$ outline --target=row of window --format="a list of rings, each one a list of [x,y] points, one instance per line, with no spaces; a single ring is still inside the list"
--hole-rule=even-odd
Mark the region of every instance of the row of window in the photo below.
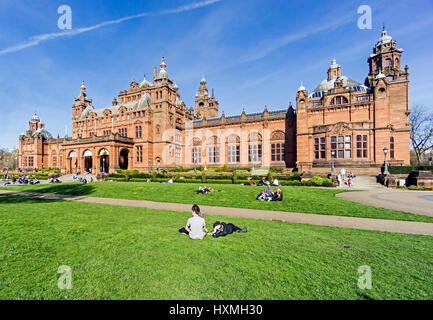
[[[128,128],[119,128],[118,131],[120,136],[126,137],[128,136],[127,129]]]
[[[345,136],[331,136],[330,141],[330,145],[331,155],[336,158],[343,159],[352,159],[352,136],[348,135]],[[356,135],[356,147],[354,151],[356,151],[356,158],[363,159],[368,158],[368,135]],[[315,159],[326,159],[327,151],[327,145],[325,136],[320,138],[315,138],[314,143],[314,147]],[[394,137],[390,137],[390,158],[394,159],[395,154],[394,149]]]
[[[25,167],[33,167],[34,165],[34,160],[33,156],[28,156],[30,157],[23,157],[23,158],[22,162],[23,160],[22,166]]]
[[[271,161],[286,161],[285,152],[285,143],[272,143],[271,146]],[[248,162],[262,162],[262,144],[250,144],[248,147]],[[240,163],[240,145],[229,145],[227,151],[227,155],[228,163]],[[208,147],[208,163],[220,163],[220,147],[216,146]],[[201,163],[201,147],[197,146],[192,148],[191,155],[191,163]]]

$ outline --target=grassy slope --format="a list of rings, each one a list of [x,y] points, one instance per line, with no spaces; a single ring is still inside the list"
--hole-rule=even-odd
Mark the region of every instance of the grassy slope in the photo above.
[[[72,184],[39,185],[8,188],[26,191],[46,192],[62,194],[83,195],[98,197],[115,198],[139,200],[149,200],[161,202],[169,202],[218,206],[282,211],[358,217],[412,221],[433,222],[433,217],[426,216],[409,213],[378,208],[346,201],[338,198],[334,195],[344,191],[332,189],[297,187],[282,187],[284,196],[282,202],[263,202],[254,199],[263,187],[258,187],[235,185],[210,185],[215,189],[223,191],[206,195],[196,195],[193,191],[198,189],[199,185],[191,184],[132,183],[106,182],[99,182],[85,185],[76,183]]]
[[[206,238],[202,241],[193,241],[176,231],[189,218],[189,213],[174,213],[137,208],[43,200],[0,195],[0,299],[381,299],[433,299],[433,237],[324,227],[269,221],[235,218],[229,221],[249,228],[248,234],[236,234],[220,239]],[[57,267],[68,264],[73,270],[73,290],[62,291],[57,288]],[[357,288],[358,268],[362,265],[370,265],[373,273],[373,290],[361,290]],[[208,226],[218,217],[208,217]]]

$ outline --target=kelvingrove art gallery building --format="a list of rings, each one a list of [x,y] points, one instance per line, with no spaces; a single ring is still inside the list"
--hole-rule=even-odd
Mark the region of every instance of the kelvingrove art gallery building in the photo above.
[[[227,166],[237,168],[255,166],[297,168],[301,171],[328,171],[333,157],[337,166],[351,167],[366,170],[377,170],[384,162],[384,148],[388,149],[388,159],[392,165],[410,164],[409,133],[409,78],[408,67],[402,68],[402,49],[398,48],[395,40],[384,30],[368,59],[369,71],[365,80],[361,83],[342,75],[342,70],[334,58],[328,69],[326,77],[311,93],[301,85],[296,94],[296,110],[290,105],[282,110],[268,110],[266,106],[261,113],[247,114],[244,109],[238,116],[225,116],[224,112],[219,115],[219,105],[213,90],[209,93],[206,80],[202,78],[195,100],[195,107],[188,108],[180,97],[178,86],[170,79],[163,57],[159,71],[154,67],[152,81],[131,82],[128,90],[121,91],[108,107],[98,109],[94,107],[83,82],[79,97],[75,98],[72,108],[72,137],[52,137],[36,114],[30,119],[28,132],[19,136],[19,166],[24,169],[60,168],[65,174],[78,171],[113,172],[118,168],[145,171],[182,166],[186,168],[200,165],[211,167]]]

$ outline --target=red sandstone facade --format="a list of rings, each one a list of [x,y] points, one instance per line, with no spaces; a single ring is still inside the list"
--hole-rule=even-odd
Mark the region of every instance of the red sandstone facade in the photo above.
[[[402,50],[396,47],[396,42],[384,31],[372,54],[368,59],[370,70],[364,85],[341,75],[341,68],[334,59],[326,78],[310,95],[302,85],[296,95],[297,112],[290,105],[286,110],[268,111],[267,107],[260,113],[226,117],[224,113],[219,117],[219,105],[213,90],[210,96],[204,76],[195,99],[195,109],[187,107],[181,99],[178,86],[168,77],[164,58],[161,63],[159,72],[154,68],[153,81],[132,82],[128,90],[121,91],[108,108],[96,109],[86,94],[86,86],[82,83],[80,96],[74,100],[72,108],[72,137],[54,138],[46,130],[37,115],[33,116],[26,134],[20,136],[19,162],[22,169],[56,167],[67,173],[79,171],[112,172],[119,168],[144,171],[178,166],[191,167],[197,165],[212,167],[227,165],[231,167],[248,167],[252,165],[267,167],[298,167],[300,171],[313,170],[329,170],[333,153],[337,166],[364,168],[376,168],[384,162],[383,148],[389,148],[390,162],[398,164],[409,164],[409,76],[407,67],[401,71]]]

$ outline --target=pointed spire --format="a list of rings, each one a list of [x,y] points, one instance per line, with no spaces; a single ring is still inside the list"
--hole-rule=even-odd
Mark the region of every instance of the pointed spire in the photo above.
[[[206,79],[205,78],[203,73],[202,78],[200,82],[201,83],[206,83]]]
[[[305,86],[304,88],[303,83],[301,80],[301,85],[298,89],[298,92],[302,91],[306,91]]]
[[[85,96],[86,88],[84,80],[82,82],[80,96]]]

